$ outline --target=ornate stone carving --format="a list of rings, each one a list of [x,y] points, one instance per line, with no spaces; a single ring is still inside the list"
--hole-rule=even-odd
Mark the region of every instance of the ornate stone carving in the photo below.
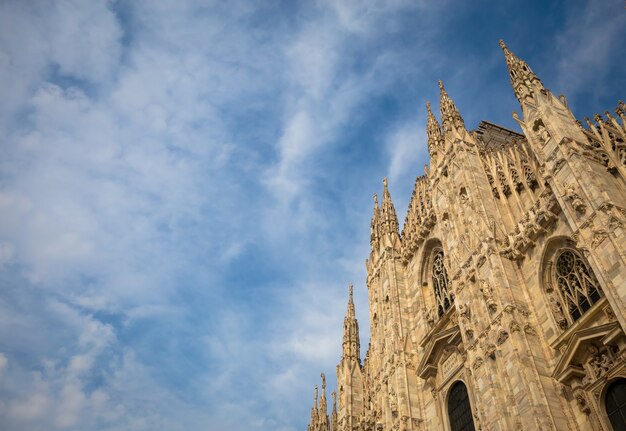
[[[550,134],[547,130],[541,119],[538,119],[533,126],[533,130],[538,141],[543,145],[551,138]]]
[[[521,331],[521,328],[518,322],[514,320],[512,320],[509,324],[509,329],[510,333],[518,332]]]
[[[572,182],[568,184],[563,184],[561,185],[563,192],[562,196],[567,200],[574,209],[576,211],[580,213],[585,213],[587,205],[585,204],[578,191],[576,187]]]
[[[493,360],[496,356],[496,347],[493,343],[489,342],[483,343],[482,348],[482,349],[486,357],[488,357]]]
[[[468,305],[464,304],[459,304],[458,303],[457,308],[459,314],[459,318],[463,321],[469,321],[470,319],[470,310]]]
[[[525,323],[524,326],[524,331],[526,334],[535,336],[537,335],[536,331],[533,326],[529,323]]]
[[[477,357],[474,361],[472,367],[475,371],[476,370],[479,368],[480,368],[484,361],[482,358],[483,357]]]
[[[611,322],[616,320],[616,317],[610,305],[607,305],[603,310],[604,313],[608,320]]]
[[[499,345],[503,344],[508,338],[509,337],[509,333],[505,330],[502,328],[501,327],[498,331],[498,335],[496,339],[496,344]]]
[[[389,400],[389,405],[393,416],[396,417],[398,414],[398,398],[396,393],[394,389],[390,387]]]
[[[603,346],[601,349],[593,345],[588,345],[588,357],[584,365],[586,375],[583,379],[583,384],[585,385],[591,383],[601,377],[612,369],[615,364],[620,360],[619,353],[619,349],[615,346]]]
[[[606,230],[602,229],[595,229],[594,231],[593,229],[593,234],[591,242],[591,246],[595,248],[596,247],[602,243],[608,236],[608,234]]]
[[[494,299],[493,292],[491,286],[486,282],[488,281],[482,280],[480,286],[480,291],[482,295],[486,305],[488,309],[491,313],[495,312],[497,309],[497,304]]]
[[[574,389],[573,395],[579,408],[581,412],[587,415],[589,415],[591,412],[589,401],[586,394],[583,390],[579,389],[575,390]]]
[[[567,320],[564,314],[561,302],[556,298],[554,294],[549,295],[549,305],[552,312],[558,324],[559,328],[563,330],[567,328],[568,324]]]
[[[434,326],[435,322],[434,314],[431,309],[426,309],[424,313],[425,319],[427,323],[429,328],[431,328]]]

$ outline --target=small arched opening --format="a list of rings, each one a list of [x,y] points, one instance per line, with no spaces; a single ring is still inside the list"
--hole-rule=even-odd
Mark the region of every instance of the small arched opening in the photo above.
[[[475,431],[474,421],[469,399],[467,388],[462,381],[457,381],[451,388],[448,397],[448,412],[450,428],[451,431]]]

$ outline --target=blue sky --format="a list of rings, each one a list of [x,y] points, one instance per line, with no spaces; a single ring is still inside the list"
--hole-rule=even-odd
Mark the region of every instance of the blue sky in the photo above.
[[[349,282],[353,282],[365,353],[368,333],[364,261],[368,253],[372,194],[380,189],[385,175],[402,221],[414,181],[427,163],[424,103],[438,104],[437,79],[442,79],[471,129],[483,119],[514,128],[510,112],[520,109],[511,91],[498,39],[503,37],[511,49],[528,62],[552,91],[565,94],[578,117],[613,109],[626,90],[626,12],[623,1],[488,1],[363,0],[183,2],[179,1],[4,1],[0,5],[0,350],[0,428],[8,430],[305,430],[318,373],[325,371],[333,388]]]

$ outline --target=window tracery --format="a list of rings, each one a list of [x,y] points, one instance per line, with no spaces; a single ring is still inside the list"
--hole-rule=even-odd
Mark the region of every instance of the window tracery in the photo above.
[[[440,249],[434,252],[432,264],[432,279],[435,296],[437,311],[437,316],[441,317],[445,312],[452,305],[453,301],[449,291],[449,284],[448,275],[444,263],[444,252]]]
[[[500,184],[501,189],[504,195],[507,197],[511,194],[510,186],[509,185],[506,177],[504,173],[500,170],[498,170],[497,173]]]
[[[565,313],[569,324],[571,324],[576,321],[600,299],[602,295],[599,283],[588,263],[577,251],[568,248],[561,251],[558,255],[552,269],[552,276],[555,283],[562,298],[562,308]]]
[[[523,171],[526,182],[528,186],[531,190],[533,190],[537,187],[538,183],[535,175],[529,165],[525,164],[523,166]]]

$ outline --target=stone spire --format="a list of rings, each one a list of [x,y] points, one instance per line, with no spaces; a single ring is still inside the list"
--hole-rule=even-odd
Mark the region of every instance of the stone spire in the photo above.
[[[320,416],[322,416],[326,414],[327,410],[327,402],[325,393],[326,387],[326,381],[325,374],[322,372],[320,376],[322,381],[322,390],[320,399],[319,410]]]
[[[315,431],[317,428],[318,418],[319,414],[318,407],[318,387],[319,386],[315,385],[314,392],[314,401],[313,406],[311,410],[311,415],[310,422],[307,428],[307,431]]]
[[[441,128],[436,118],[433,114],[431,110],[430,102],[426,102],[427,114],[427,130],[426,128],[428,149],[430,154],[431,160],[431,165],[435,160],[438,152],[442,146],[442,142],[443,138]]]
[[[338,431],[338,424],[337,403],[337,395],[335,391],[334,390],[331,394],[332,400],[332,404],[331,425],[331,430],[334,431]]]
[[[346,317],[353,319],[355,318],[355,309],[353,301],[353,286],[351,282],[349,285],[349,300],[347,310],[347,315]]]
[[[398,221],[395,209],[388,189],[388,185],[387,178],[384,178],[383,181],[384,189],[383,196],[383,200],[380,211],[381,213],[381,231],[386,234],[391,234],[395,233],[397,236],[399,233],[399,228]]]
[[[380,239],[379,220],[379,214],[380,210],[378,201],[378,197],[375,192],[373,196],[374,201],[374,205],[373,214],[371,222],[371,245],[373,249]]]
[[[499,40],[499,46],[503,49],[512,87],[517,98],[521,103],[527,98],[532,97],[535,91],[545,90],[541,81],[530,68],[526,62],[520,59],[508,49],[503,40]]]
[[[358,321],[355,316],[355,309],[353,301],[353,285],[349,284],[349,298],[346,315],[344,321],[343,352],[343,360],[355,360],[360,363],[360,345]]]
[[[464,122],[457,108],[452,100],[447,93],[441,80],[438,81],[440,92],[440,103],[441,121],[444,135],[454,130],[460,132],[465,129]]]
[[[328,427],[327,402],[325,393],[326,387],[326,380],[325,375],[322,371],[321,375],[322,385],[322,390],[320,399],[320,403],[318,413],[318,431],[328,431]]]

